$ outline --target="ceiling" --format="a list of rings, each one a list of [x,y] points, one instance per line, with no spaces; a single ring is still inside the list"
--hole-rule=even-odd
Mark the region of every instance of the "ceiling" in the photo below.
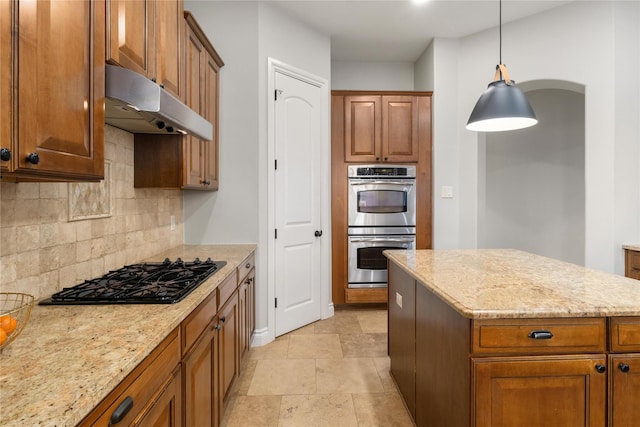
[[[261,1],[276,5],[279,9],[321,32],[331,35],[331,60],[368,61],[386,61],[415,62],[434,37],[451,38],[460,38],[490,28],[499,26],[499,0],[430,0],[419,4],[408,0],[262,0]],[[547,10],[571,2],[550,0],[504,0],[502,4],[502,23],[509,22]]]

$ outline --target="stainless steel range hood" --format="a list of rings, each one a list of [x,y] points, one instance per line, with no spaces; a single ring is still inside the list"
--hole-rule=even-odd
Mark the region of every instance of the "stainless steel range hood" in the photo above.
[[[154,82],[135,72],[118,66],[106,65],[105,76],[105,122],[115,127],[134,133],[170,134],[174,133],[191,134],[205,140],[213,140],[213,125],[183,103]]]

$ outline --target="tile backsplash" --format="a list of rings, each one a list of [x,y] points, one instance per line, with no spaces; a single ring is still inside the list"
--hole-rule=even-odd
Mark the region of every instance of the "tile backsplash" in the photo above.
[[[42,299],[59,290],[98,276],[127,264],[135,263],[183,243],[183,210],[181,189],[137,189],[133,187],[133,134],[106,125],[105,132],[106,177],[111,180],[99,184],[39,183],[0,183],[0,292],[24,292],[34,295],[36,299]],[[170,230],[170,218],[175,215],[176,229]]]

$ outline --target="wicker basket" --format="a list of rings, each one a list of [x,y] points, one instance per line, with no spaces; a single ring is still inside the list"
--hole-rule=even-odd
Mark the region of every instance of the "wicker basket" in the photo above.
[[[0,352],[19,336],[29,319],[34,302],[34,296],[22,293],[0,293],[0,326],[6,331],[6,339],[0,345]]]

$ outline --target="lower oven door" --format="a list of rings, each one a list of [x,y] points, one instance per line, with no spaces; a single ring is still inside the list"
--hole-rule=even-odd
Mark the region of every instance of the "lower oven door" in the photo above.
[[[415,249],[415,235],[350,235],[348,249],[348,288],[370,288],[387,287],[387,259],[382,252],[388,249]]]

